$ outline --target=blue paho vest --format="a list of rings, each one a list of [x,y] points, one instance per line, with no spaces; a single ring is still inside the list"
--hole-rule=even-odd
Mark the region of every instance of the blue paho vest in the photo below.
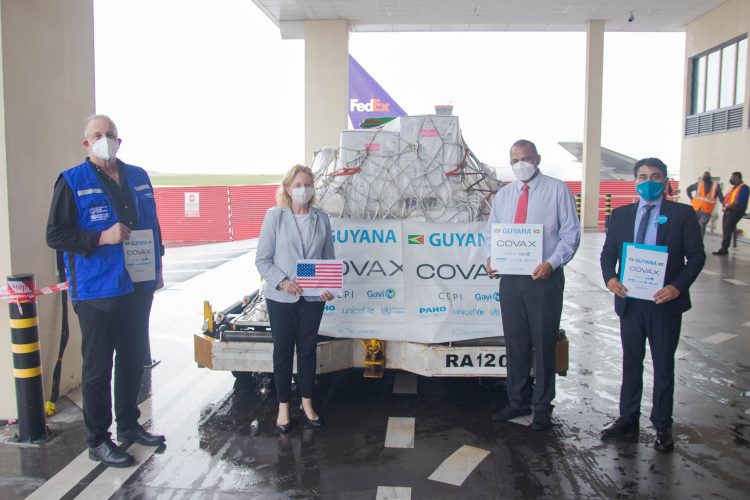
[[[89,258],[79,254],[65,252],[66,275],[70,285],[70,293],[73,301],[115,297],[133,292],[134,288],[125,264],[123,245],[99,245]],[[94,167],[85,162],[63,172],[62,175],[72,190],[78,210],[78,225],[81,230],[101,232],[109,228],[120,220],[98,177]],[[154,237],[154,253],[156,276],[160,272],[161,262],[159,234],[156,207],[153,190],[148,175],[142,168],[125,164],[118,160],[121,170],[127,180],[137,215],[137,229],[152,229]],[[156,281],[145,282],[143,286],[155,288]]]

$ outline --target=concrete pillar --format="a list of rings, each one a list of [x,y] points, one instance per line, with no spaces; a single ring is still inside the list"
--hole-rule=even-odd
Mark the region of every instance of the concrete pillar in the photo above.
[[[311,165],[314,152],[322,147],[338,145],[341,130],[348,128],[348,25],[346,20],[321,20],[319,21],[304,21],[305,56],[305,164]]]
[[[601,137],[603,70],[604,34],[604,21],[595,20],[587,22],[587,40],[585,102],[584,134],[583,143],[582,204],[582,211],[581,225],[586,229],[596,230],[598,226],[599,190],[601,161]]]
[[[60,171],[82,161],[83,120],[95,111],[94,80],[94,37],[92,0],[0,0],[0,22],[2,37],[0,41],[0,216],[0,277],[4,286],[6,275],[13,273],[34,273],[39,288],[56,282],[54,252],[45,244],[45,230],[53,186]],[[59,295],[40,297],[38,306],[45,398],[49,397],[52,373],[59,347],[61,309]],[[16,409],[7,302],[1,302],[0,310],[0,418],[16,417]],[[81,363],[80,334],[75,315],[71,314],[71,335],[66,352],[61,381],[61,394],[80,384]]]

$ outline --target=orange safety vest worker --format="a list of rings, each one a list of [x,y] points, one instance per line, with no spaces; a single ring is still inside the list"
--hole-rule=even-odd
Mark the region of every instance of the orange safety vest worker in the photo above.
[[[701,211],[705,213],[712,213],[716,204],[718,183],[713,181],[711,189],[707,194],[704,180],[700,180],[698,184],[696,192],[692,200],[692,206],[696,212]]]
[[[732,188],[726,196],[724,201],[724,205],[727,206],[731,204],[735,201],[738,194],[741,188],[745,185],[744,182],[732,187]]]

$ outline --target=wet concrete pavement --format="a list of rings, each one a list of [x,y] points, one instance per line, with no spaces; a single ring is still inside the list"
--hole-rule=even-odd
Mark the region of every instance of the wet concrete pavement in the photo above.
[[[48,422],[58,437],[39,449],[0,443],[0,485],[6,498],[118,498],[170,499],[295,498],[747,498],[750,487],[750,396],[750,284],[750,248],[744,247],[728,258],[708,257],[706,270],[691,289],[693,309],[685,315],[676,364],[674,454],[661,455],[653,449],[654,432],[648,421],[652,373],[648,357],[645,366],[641,430],[638,442],[601,442],[598,430],[616,415],[619,390],[620,356],[619,325],[613,311],[611,294],[601,284],[598,261],[603,235],[586,233],[577,257],[566,269],[566,291],[563,324],[572,345],[569,376],[558,377],[553,426],[548,432],[535,432],[521,423],[492,423],[490,414],[505,402],[503,383],[490,379],[410,379],[409,375],[389,372],[384,380],[364,380],[357,369],[319,377],[314,401],[326,423],[321,431],[304,428],[301,411],[292,414],[297,423],[289,436],[279,437],[275,430],[276,403],[273,394],[264,397],[257,380],[235,380],[231,375],[197,368],[193,362],[192,335],[200,326],[200,301],[209,297],[219,307],[229,304],[258,284],[252,269],[252,242],[238,256],[183,282],[175,279],[164,292],[157,294],[152,321],[152,353],[163,362],[145,375],[142,393],[144,415],[155,430],[168,434],[165,450],[133,446],[139,466],[128,469],[106,469],[85,457],[84,429],[75,393],[60,402],[60,412]],[[221,245],[184,251],[189,263],[191,251],[207,260]],[[394,385],[415,389],[415,393],[394,393]],[[719,240],[707,236],[707,249],[712,249]],[[174,270],[193,264],[173,260]]]

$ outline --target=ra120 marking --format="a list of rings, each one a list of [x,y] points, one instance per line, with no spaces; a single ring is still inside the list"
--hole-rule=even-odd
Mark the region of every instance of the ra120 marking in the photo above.
[[[507,367],[507,356],[503,354],[499,356],[493,353],[478,353],[474,355],[470,354],[445,354],[445,368],[469,368],[496,367],[503,368]]]

